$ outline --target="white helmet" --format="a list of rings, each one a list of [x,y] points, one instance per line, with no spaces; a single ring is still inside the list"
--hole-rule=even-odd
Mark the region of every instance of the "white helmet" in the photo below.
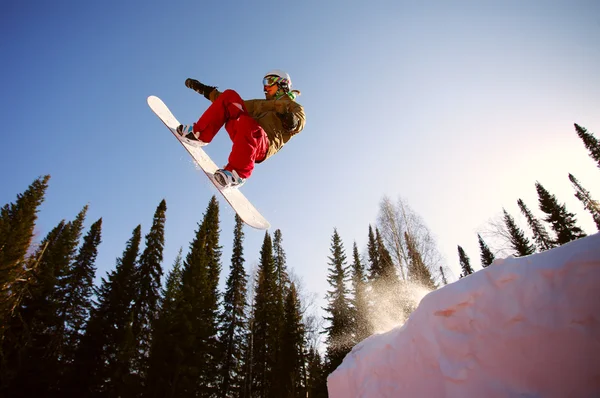
[[[290,77],[289,74],[284,71],[276,69],[272,70],[265,74],[264,78],[268,77],[269,76],[275,76],[281,78],[281,79],[277,84],[285,91],[291,91],[292,86],[292,82]]]

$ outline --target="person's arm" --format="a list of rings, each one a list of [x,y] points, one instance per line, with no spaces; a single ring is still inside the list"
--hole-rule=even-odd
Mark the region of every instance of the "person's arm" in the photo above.
[[[262,112],[275,112],[280,119],[286,131],[293,135],[298,133],[303,129],[305,122],[305,114],[302,106],[294,101],[286,100],[268,100],[256,99],[243,101],[246,108],[251,115]]]
[[[305,114],[302,106],[294,101],[286,101],[285,107],[281,106],[279,110],[276,110],[277,114],[281,121],[283,126],[286,130],[286,131],[292,135],[299,133],[304,127],[305,121]]]

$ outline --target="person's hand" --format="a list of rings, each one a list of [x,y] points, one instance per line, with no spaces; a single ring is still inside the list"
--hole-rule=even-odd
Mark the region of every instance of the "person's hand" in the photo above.
[[[277,115],[281,121],[283,126],[286,131],[290,131],[295,129],[297,124],[297,120],[294,114],[292,113],[277,113]]]

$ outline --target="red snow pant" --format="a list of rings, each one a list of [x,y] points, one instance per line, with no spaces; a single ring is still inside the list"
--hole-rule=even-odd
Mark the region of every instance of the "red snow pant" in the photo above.
[[[238,93],[232,90],[226,90],[213,102],[193,126],[194,132],[199,132],[199,139],[209,144],[224,124],[233,144],[232,150],[225,169],[231,171],[235,170],[241,178],[249,178],[254,168],[255,161],[260,161],[265,158],[269,145],[268,137],[258,122],[249,115],[241,98]]]

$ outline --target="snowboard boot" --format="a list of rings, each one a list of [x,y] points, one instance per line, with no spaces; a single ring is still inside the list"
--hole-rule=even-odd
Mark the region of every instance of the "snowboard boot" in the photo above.
[[[240,177],[239,176],[236,171],[230,171],[223,169],[218,169],[214,174],[215,179],[223,188],[234,187],[238,188],[245,183],[245,179]]]
[[[208,144],[208,143],[201,141],[198,137],[199,133],[195,133],[193,130],[193,126],[191,125],[179,125],[176,130],[179,135],[183,138],[185,138],[194,143],[195,145],[200,146],[204,146]]]
[[[202,95],[206,98],[210,100],[209,96],[212,91],[216,89],[216,87],[210,86],[205,85],[200,82],[199,81],[194,79],[188,78],[185,82],[185,86],[193,90]]]

